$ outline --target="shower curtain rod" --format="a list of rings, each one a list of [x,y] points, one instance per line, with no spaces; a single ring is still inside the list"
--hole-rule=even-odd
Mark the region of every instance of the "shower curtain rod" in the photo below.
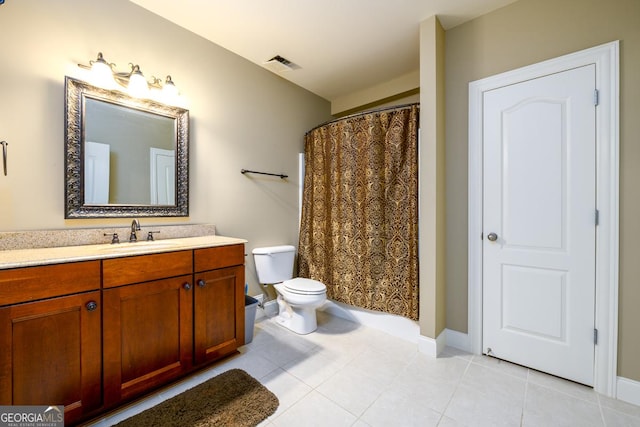
[[[321,127],[343,120],[368,114],[377,113],[386,111],[397,110],[401,110],[409,108],[416,105],[419,107],[420,103],[410,103],[406,104],[383,107],[376,109],[369,110],[355,113],[345,116],[330,120],[321,124],[316,126],[305,133],[305,136],[311,132]]]

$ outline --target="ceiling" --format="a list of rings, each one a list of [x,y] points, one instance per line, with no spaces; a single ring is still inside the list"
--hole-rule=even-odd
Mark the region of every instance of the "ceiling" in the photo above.
[[[300,67],[277,73],[282,77],[330,101],[412,73],[419,69],[419,26],[421,21],[436,14],[444,28],[448,29],[510,3],[516,0],[320,0],[246,0],[242,1],[216,0],[130,0],[135,3],[261,66],[267,61],[278,54]]]

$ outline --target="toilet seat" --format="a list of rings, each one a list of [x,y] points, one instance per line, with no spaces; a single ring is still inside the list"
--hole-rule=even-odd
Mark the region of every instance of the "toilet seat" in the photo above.
[[[322,283],[318,281],[310,279],[304,278],[294,278],[294,279],[283,281],[282,284],[287,292],[300,295],[320,295],[326,293],[326,286]]]

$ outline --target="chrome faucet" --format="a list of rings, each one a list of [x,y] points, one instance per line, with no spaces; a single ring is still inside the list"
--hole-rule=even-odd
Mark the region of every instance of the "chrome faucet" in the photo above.
[[[138,219],[133,219],[132,223],[131,224],[131,233],[129,238],[129,242],[137,242],[137,236],[136,231],[140,231],[141,229],[140,223],[139,223]]]

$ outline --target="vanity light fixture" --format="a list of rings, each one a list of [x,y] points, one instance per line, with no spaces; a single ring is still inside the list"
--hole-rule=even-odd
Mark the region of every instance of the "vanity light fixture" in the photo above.
[[[167,77],[164,83],[165,84],[161,86],[163,92],[169,99],[177,97],[179,93],[177,88],[174,83],[170,75],[167,75]],[[155,79],[154,82],[160,86],[159,81],[159,79]]]
[[[178,95],[178,90],[169,74],[164,82],[159,78],[152,76],[150,81],[147,81],[140,69],[140,65],[129,63],[130,70],[125,72],[117,71],[114,63],[107,62],[104,58],[102,52],[98,52],[96,60],[89,60],[89,66],[82,64],[77,64],[81,68],[90,70],[92,79],[96,85],[109,89],[125,88],[130,95],[139,98],[150,98],[152,89],[160,92],[159,97],[170,103],[176,99]]]
[[[132,68],[130,73],[128,77],[128,82],[127,89],[130,95],[140,98],[147,98],[149,91],[149,86],[147,82],[138,65],[134,65],[130,64]]]
[[[94,60],[89,61],[90,66],[85,66],[81,64],[77,64],[81,67],[91,70],[91,75],[94,82],[98,86],[107,88],[112,89],[115,85],[115,81],[113,75],[113,71],[112,67],[116,65],[114,64],[107,63],[103,56],[101,52],[99,52],[97,58],[94,62]]]

